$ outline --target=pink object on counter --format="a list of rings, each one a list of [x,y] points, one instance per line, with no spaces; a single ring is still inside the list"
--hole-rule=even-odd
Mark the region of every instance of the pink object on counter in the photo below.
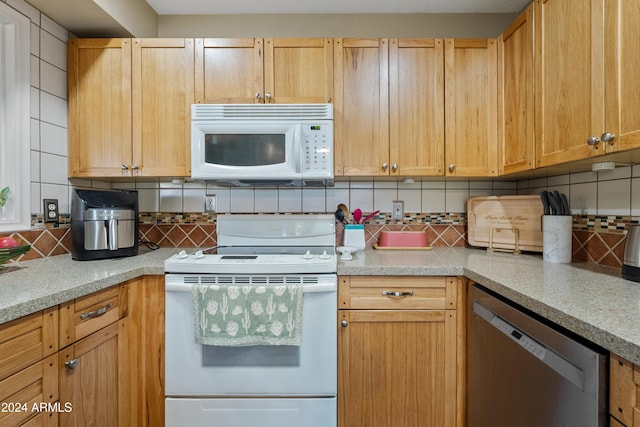
[[[426,233],[423,231],[381,231],[377,246],[384,247],[424,247],[428,246],[427,243]]]

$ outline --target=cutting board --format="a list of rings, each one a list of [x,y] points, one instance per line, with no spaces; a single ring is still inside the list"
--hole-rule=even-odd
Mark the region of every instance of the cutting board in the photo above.
[[[489,247],[490,238],[492,233],[492,248],[511,250],[515,248],[515,236],[514,227],[518,229],[519,241],[519,249],[525,251],[542,252],[543,248],[542,220],[543,208],[539,195],[516,195],[512,196],[502,196],[472,197],[467,200],[468,229],[467,234],[468,243],[472,246]]]

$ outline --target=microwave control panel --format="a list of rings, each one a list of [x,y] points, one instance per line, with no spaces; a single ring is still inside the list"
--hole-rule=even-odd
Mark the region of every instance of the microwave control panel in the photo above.
[[[320,176],[332,173],[333,169],[333,122],[326,122],[324,123],[307,123],[303,124],[303,136],[304,140],[303,149],[303,174],[312,176],[320,174]]]

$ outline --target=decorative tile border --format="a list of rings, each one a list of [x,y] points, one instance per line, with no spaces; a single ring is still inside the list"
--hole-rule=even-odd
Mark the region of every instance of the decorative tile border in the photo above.
[[[576,215],[573,219],[573,260],[579,262],[589,262],[619,268],[622,264],[626,231],[632,225],[640,225],[640,217],[616,216]],[[140,238],[142,243],[151,242],[162,247],[211,247],[217,244],[216,214],[202,213],[140,213]],[[377,241],[382,231],[424,231],[427,235],[427,240],[432,247],[462,247],[467,245],[466,222],[466,213],[408,213],[399,221],[393,220],[390,213],[380,213],[365,224],[365,233],[366,247],[371,248]],[[31,230],[0,235],[13,237],[22,245],[32,245],[32,250],[9,262],[33,259],[69,253],[71,249],[70,215],[61,215],[59,223],[44,223],[43,215],[33,215]],[[341,224],[336,227],[336,244],[342,244],[344,228]]]

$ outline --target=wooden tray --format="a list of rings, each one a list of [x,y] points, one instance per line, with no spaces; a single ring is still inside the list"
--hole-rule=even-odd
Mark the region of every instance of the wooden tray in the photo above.
[[[378,244],[374,244],[372,248],[379,250],[429,250],[433,249],[429,246],[424,246],[402,247],[380,246]]]
[[[472,246],[489,247],[490,239],[492,239],[492,247],[498,249],[515,250],[515,235],[519,235],[519,249],[523,251],[542,252],[543,246],[542,224],[543,208],[539,195],[520,195],[518,196],[504,196],[472,197],[467,200],[467,219],[468,223],[467,236],[468,243]],[[513,228],[517,228],[517,234]]]

